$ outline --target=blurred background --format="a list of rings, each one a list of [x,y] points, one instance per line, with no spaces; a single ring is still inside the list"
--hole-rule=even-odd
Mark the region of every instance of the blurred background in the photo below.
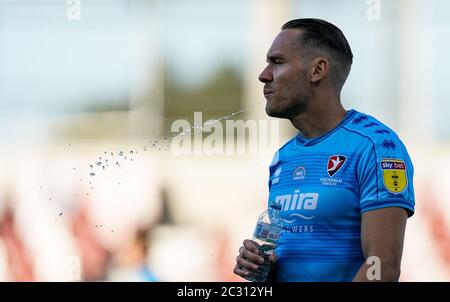
[[[204,122],[210,119],[233,120],[274,122],[265,115],[262,85],[257,79],[265,64],[266,52],[282,24],[291,19],[303,17],[323,18],[339,26],[350,42],[355,57],[351,73],[342,95],[343,105],[372,115],[396,130],[408,148],[415,167],[416,213],[408,222],[403,256],[401,281],[450,281],[450,183],[446,172],[450,165],[450,105],[447,88],[450,71],[448,56],[450,25],[450,2],[442,0],[340,0],[232,0],[224,1],[188,0],[0,0],[0,281],[242,281],[233,275],[234,259],[243,240],[251,237],[258,216],[266,206],[268,194],[268,166],[275,150],[296,133],[289,122],[282,121],[263,135],[274,137],[256,154],[196,154],[177,155],[171,150],[172,122],[181,119],[193,124],[194,112],[202,112]],[[249,136],[235,136],[237,144]]]

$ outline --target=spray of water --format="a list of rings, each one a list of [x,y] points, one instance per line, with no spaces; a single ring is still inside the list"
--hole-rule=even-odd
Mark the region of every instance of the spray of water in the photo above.
[[[205,127],[213,125],[220,122],[220,121],[229,119],[242,113],[256,108],[256,107],[262,103],[260,102],[253,106],[248,107],[213,120],[208,121],[198,126],[194,126],[180,133],[174,133],[168,132],[163,138],[150,141],[148,145],[144,145],[142,148],[144,152],[151,151],[160,151],[163,149],[167,151],[175,137],[187,135],[194,135],[194,130],[198,129],[204,131]],[[109,162],[114,163],[115,161],[115,165],[110,165],[120,168],[122,163],[128,159],[129,161],[134,162],[134,156],[138,154],[138,150],[130,150],[126,157],[124,151],[120,150],[117,153],[110,151],[111,152],[103,151],[103,157],[99,156],[98,159],[89,165],[90,170],[89,173],[89,186],[90,190],[94,190],[95,186],[92,182],[95,176],[99,174],[100,171],[105,171],[109,166]],[[64,212],[57,212],[58,217],[62,216]],[[89,197],[89,192],[85,192],[85,196]],[[83,183],[83,177],[78,180]],[[79,195],[75,193],[75,197],[79,198]],[[73,172],[78,169],[73,168]],[[52,201],[51,196],[48,201]],[[67,145],[71,147],[72,143]],[[39,189],[43,189],[42,185]],[[122,184],[120,181],[118,185]],[[103,228],[103,225],[99,226]],[[112,229],[111,232],[115,232]]]
[[[161,151],[163,148],[165,151],[169,150],[171,142],[175,137],[187,135],[194,135],[194,130],[198,129],[204,131],[205,127],[213,125],[223,120],[227,120],[244,112],[255,109],[255,108],[262,103],[260,102],[256,104],[256,105],[241,109],[237,111],[213,120],[208,121],[200,125],[194,126],[182,132],[173,134],[174,133],[169,132],[163,138],[150,141],[149,146],[143,146],[143,149],[145,152],[155,150]],[[114,152],[109,152],[111,159],[116,159],[116,167],[120,167],[122,162],[127,160],[134,161],[134,160],[131,156],[138,154],[138,151],[134,150],[131,150],[128,152],[130,156],[124,156],[125,152],[123,151],[119,151],[118,154],[119,157],[114,158]],[[108,159],[103,160],[100,156],[98,161],[93,164],[90,164],[90,177],[94,177],[96,175],[95,171],[96,167],[102,167],[102,170],[105,170],[108,166]],[[109,154],[105,150],[104,154]]]

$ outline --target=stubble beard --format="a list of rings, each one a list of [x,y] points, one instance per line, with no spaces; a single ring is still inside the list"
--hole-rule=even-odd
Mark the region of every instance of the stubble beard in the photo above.
[[[306,112],[310,102],[310,97],[311,93],[307,90],[308,91],[304,91],[293,100],[284,101],[283,99],[278,101],[280,104],[288,103],[281,108],[274,108],[269,106],[268,102],[265,109],[268,116],[272,117],[290,119],[290,120],[296,116],[305,112]],[[270,102],[277,102],[275,99]]]

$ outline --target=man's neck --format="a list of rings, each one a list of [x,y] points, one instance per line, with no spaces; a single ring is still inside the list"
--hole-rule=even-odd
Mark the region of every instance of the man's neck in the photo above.
[[[345,117],[347,112],[343,107],[339,99],[339,98],[331,100],[311,100],[307,109],[305,112],[299,114],[291,119],[291,122],[295,128],[299,130],[305,138],[312,138],[320,136],[328,132],[337,126]]]

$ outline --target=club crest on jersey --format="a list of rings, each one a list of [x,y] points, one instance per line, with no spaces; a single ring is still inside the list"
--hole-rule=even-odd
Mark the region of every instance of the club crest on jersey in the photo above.
[[[333,155],[332,157],[331,155],[328,161],[327,168],[328,175],[331,177],[334,175],[341,169],[345,162],[347,158],[346,156],[340,155]]]
[[[406,166],[403,160],[395,159],[381,159],[381,168],[383,172],[383,177],[384,185],[389,192],[396,194],[403,192],[407,186]]]

